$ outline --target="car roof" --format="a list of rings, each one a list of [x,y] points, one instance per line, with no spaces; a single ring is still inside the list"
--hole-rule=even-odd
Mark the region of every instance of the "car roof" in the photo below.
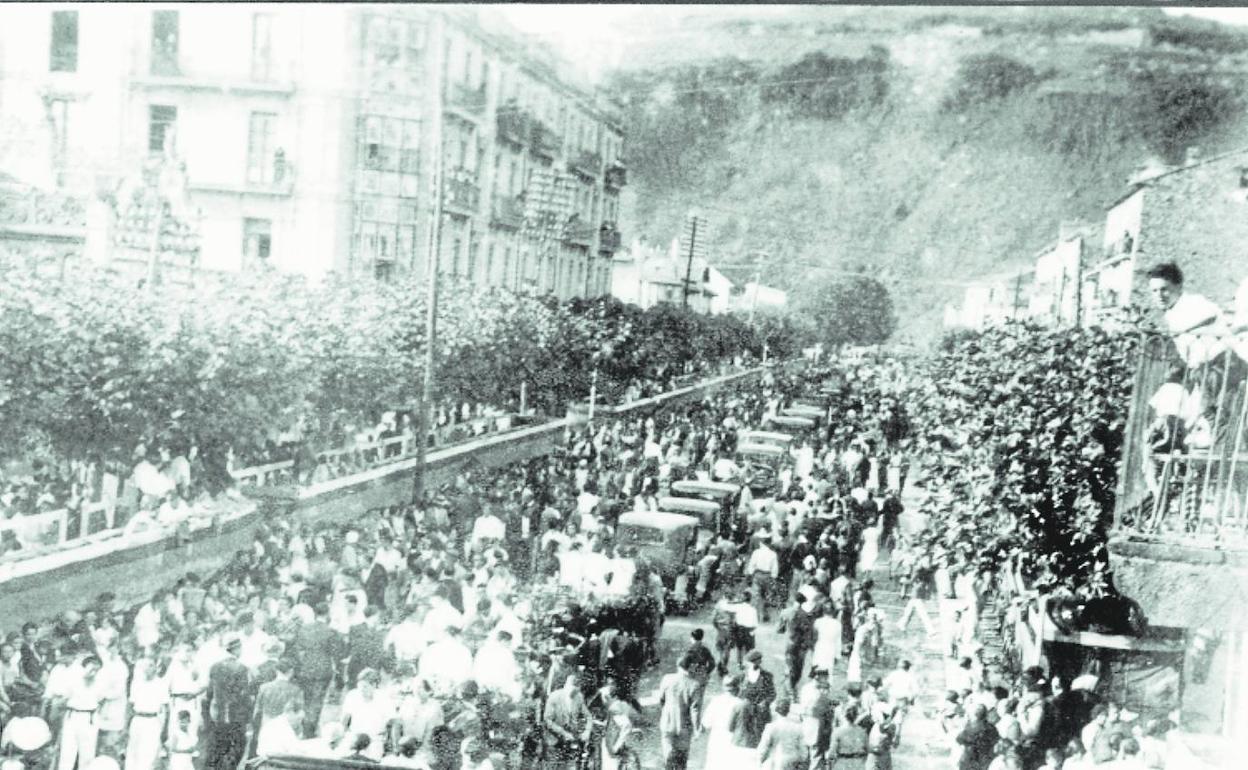
[[[705,490],[706,491],[728,493],[735,493],[740,491],[741,485],[724,482],[693,480],[681,480],[672,483],[672,489],[681,489],[695,491]]]
[[[664,497],[659,499],[658,503],[661,512],[678,512],[689,511],[708,512],[717,511],[721,508],[718,503],[694,498],[678,497]]]
[[[785,449],[774,445],[758,444],[740,444],[737,449],[738,453],[768,454],[778,456],[787,453]]]
[[[631,525],[669,531],[685,528],[697,528],[700,524],[700,520],[694,517],[678,513],[658,511],[635,511],[622,514],[619,519],[619,525]]]
[[[738,434],[739,438],[758,438],[766,440],[778,441],[782,440],[787,441],[791,441],[795,438],[790,434],[776,431],[750,430],[742,431]],[[743,442],[749,444],[754,442],[748,440]]]

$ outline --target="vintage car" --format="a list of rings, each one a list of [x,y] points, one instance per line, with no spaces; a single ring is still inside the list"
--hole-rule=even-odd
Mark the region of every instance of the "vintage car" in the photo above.
[[[825,410],[819,407],[802,405],[797,404],[781,410],[781,415],[788,417],[804,417],[819,422],[825,417]]]
[[[737,457],[744,469],[746,484],[755,498],[771,498],[776,494],[780,468],[789,455],[788,449],[769,444],[742,444],[737,446]]]
[[[683,480],[672,483],[670,488],[671,498],[686,502],[690,501],[713,504],[718,507],[718,519],[712,522],[713,530],[721,536],[731,537],[738,526],[737,514],[741,501],[743,487],[741,483],[692,480]],[[661,510],[670,510],[685,512],[679,508],[671,508],[660,501],[659,506]]]
[[[773,431],[744,430],[737,433],[738,444],[743,445],[772,445],[786,450],[793,442],[793,436],[788,433]]]
[[[816,426],[816,421],[806,417],[780,415],[780,416],[768,416],[765,421],[768,426],[773,427],[779,430],[795,434],[799,434],[813,430]]]
[[[696,574],[699,547],[710,538],[710,530],[702,527],[699,518],[679,513],[662,511],[633,511],[621,515],[616,530],[616,542],[635,551],[638,561],[648,564],[658,573],[667,589],[672,609],[687,610],[691,603]]]

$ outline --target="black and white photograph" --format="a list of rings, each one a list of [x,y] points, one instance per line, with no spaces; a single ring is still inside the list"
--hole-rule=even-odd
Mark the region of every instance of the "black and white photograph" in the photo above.
[[[1248,762],[1248,7],[1160,4],[889,4],[2,2],[0,6],[0,770],[1236,770]]]

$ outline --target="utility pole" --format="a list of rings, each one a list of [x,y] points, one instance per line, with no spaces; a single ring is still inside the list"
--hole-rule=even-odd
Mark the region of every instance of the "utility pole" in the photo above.
[[[1018,320],[1021,298],[1021,292],[1023,276],[1023,272],[1019,272],[1015,279],[1013,305],[1011,315],[1011,320]]]
[[[446,78],[446,50],[442,48],[436,72],[438,86],[432,123],[434,134],[432,144],[434,148],[434,175],[433,213],[426,272],[426,343],[417,442],[417,467],[413,482],[413,502],[419,502],[423,496],[427,461],[429,434],[433,423],[432,404],[435,379],[437,328],[438,277],[443,211],[444,181],[443,112]],[[444,40],[442,35],[430,39]]]
[[[1084,253],[1083,238],[1080,237],[1076,260],[1075,285],[1075,327],[1080,330],[1083,326],[1083,305],[1082,301],[1083,287],[1083,269]]]
[[[761,284],[761,272],[764,260],[768,255],[764,252],[757,252],[757,264],[754,275],[754,283],[755,289],[751,297],[751,301],[748,316],[748,323],[753,326],[758,298],[759,288]]]
[[[686,271],[683,288],[683,307],[688,309],[689,299],[689,295],[691,291],[691,273],[698,231],[698,217],[694,213],[691,218],[691,234],[688,252]]]

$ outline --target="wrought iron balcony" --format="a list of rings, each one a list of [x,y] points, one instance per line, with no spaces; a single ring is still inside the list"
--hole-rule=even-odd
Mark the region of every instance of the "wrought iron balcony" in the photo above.
[[[573,155],[569,161],[568,165],[570,171],[580,174],[591,179],[596,178],[601,171],[602,163],[602,157],[599,153],[591,151],[581,151]]]
[[[514,229],[520,229],[524,223],[524,210],[522,201],[518,196],[502,195],[496,195],[492,202],[492,214],[491,219],[492,223],[498,226]]]
[[[512,101],[498,109],[496,120],[496,133],[499,140],[521,145],[525,144],[529,137],[529,115]]]
[[[617,189],[623,188],[627,183],[627,169],[623,160],[618,159],[607,165],[605,176],[605,184],[608,188]]]
[[[531,125],[530,147],[533,154],[553,160],[559,153],[561,146],[561,141],[554,131],[536,119]]]
[[[599,253],[606,255],[612,255],[619,250],[622,240],[621,234],[613,222],[604,222],[600,228],[599,235]]]
[[[592,244],[595,230],[592,224],[583,222],[579,217],[574,215],[564,227],[563,241],[567,244],[589,248]]]
[[[457,168],[447,173],[444,183],[443,206],[447,211],[467,216],[475,215],[479,210],[481,191],[475,174],[467,169]]]
[[[484,85],[476,88],[472,88],[463,84],[453,84],[448,91],[448,108],[463,116],[472,117],[479,117],[486,111],[487,99],[486,89]]]
[[[1147,335],[1141,349],[1129,419],[1126,427],[1114,525],[1115,534],[1188,547],[1248,549],[1248,381],[1245,377],[1248,367],[1231,346],[1234,338],[1217,334],[1185,334],[1173,339],[1160,335]]]

